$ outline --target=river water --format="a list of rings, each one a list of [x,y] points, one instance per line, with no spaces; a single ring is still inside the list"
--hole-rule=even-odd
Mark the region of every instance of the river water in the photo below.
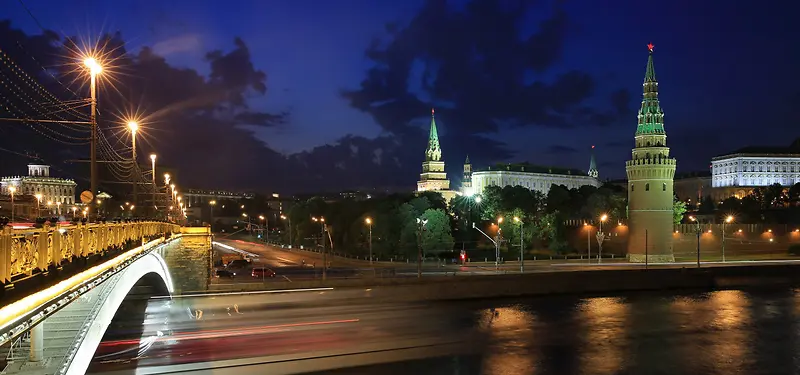
[[[325,373],[338,374],[491,374],[495,375],[558,374],[795,374],[800,373],[800,289],[743,291],[735,290],[689,293],[639,293],[608,297],[552,297],[470,303],[459,303],[472,314],[475,327],[485,332],[488,340],[480,355],[456,356],[346,369]]]

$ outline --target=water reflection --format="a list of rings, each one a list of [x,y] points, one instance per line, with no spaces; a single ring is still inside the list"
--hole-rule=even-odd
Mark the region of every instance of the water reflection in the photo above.
[[[530,349],[535,345],[536,340],[534,327],[538,325],[535,315],[528,311],[521,305],[516,305],[482,310],[478,313],[480,323],[489,339],[489,350],[483,366],[482,373],[502,375],[524,375],[537,373],[537,364],[536,352]]]
[[[629,324],[628,320],[629,306],[620,298],[591,298],[582,301],[578,309],[578,318],[583,324],[583,339],[580,358],[581,362],[580,366],[583,374],[606,374],[615,373],[622,369],[624,364],[624,353],[627,344],[626,328]]]

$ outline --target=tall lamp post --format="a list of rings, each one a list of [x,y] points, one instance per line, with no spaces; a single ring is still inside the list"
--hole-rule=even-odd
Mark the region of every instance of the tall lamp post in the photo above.
[[[700,241],[701,233],[700,224],[699,220],[695,217],[693,216],[689,216],[690,220],[696,223],[696,227],[697,247],[697,268],[700,268]]]
[[[365,223],[368,225],[369,229],[369,264],[371,265],[373,264],[372,247],[372,220],[369,216],[365,219]]]
[[[504,220],[503,216],[497,218],[497,223],[498,229],[496,237],[496,256],[495,263],[496,269],[499,269],[499,245],[502,241],[502,234],[501,236],[502,230],[501,225]]]
[[[596,235],[596,236],[598,243],[598,263],[601,263],[602,259],[602,248],[603,242],[605,238],[605,235],[602,230],[602,223],[608,219],[608,214],[604,214],[600,217],[599,230]]]
[[[132,170],[131,174],[133,185],[133,196],[132,201],[135,206],[137,204],[138,186],[138,182],[136,178],[137,161],[136,160],[136,134],[139,128],[138,122],[133,121],[129,121],[128,124],[129,130],[131,131],[132,149],[132,155],[131,160]]]
[[[428,218],[418,218],[416,219],[418,227],[418,261],[417,268],[418,278],[421,278],[422,274],[422,257],[423,253],[422,248],[422,234],[426,229],[425,227],[428,221]]]
[[[153,192],[152,193],[152,204],[154,208],[154,217],[157,212],[156,193],[157,188],[156,185],[156,166],[155,162],[157,157],[156,154],[151,154],[150,157],[151,161],[152,183]]]
[[[524,226],[522,220],[518,217],[514,217],[513,220],[517,223],[519,224],[520,232],[520,272],[523,273],[524,271],[524,251],[523,234]]]
[[[291,222],[290,218],[284,215],[279,216],[282,220],[286,220],[288,222],[289,236],[289,248],[292,248],[293,244],[292,237],[292,229]]]
[[[497,256],[499,253],[499,242],[494,239],[488,235],[476,226],[474,222],[472,224],[472,228],[477,230],[478,231],[491,241],[495,245],[496,253],[496,258],[495,263],[497,266],[498,262]],[[498,238],[499,240],[499,235]]]
[[[268,242],[268,238],[267,219],[264,215],[259,215],[259,219],[263,221],[262,233],[264,233],[264,242]]]
[[[10,193],[11,199],[11,218],[12,228],[13,226],[14,219],[15,213],[15,205],[14,200],[16,189],[16,187],[12,186],[11,185],[8,189]]]
[[[325,232],[326,230],[324,217],[317,218],[315,217],[311,217],[315,222],[319,222],[321,226],[321,240],[323,259],[322,277],[324,282],[326,279],[327,261],[327,257],[325,239]]]
[[[90,70],[90,115],[91,131],[90,154],[90,187],[92,195],[97,194],[98,184],[97,162],[96,153],[97,135],[98,129],[96,116],[97,110],[97,100],[96,79],[98,74],[102,71],[102,67],[95,59],[90,57],[84,60],[84,65]],[[97,215],[95,201],[93,198],[89,206],[94,209],[93,214]]]
[[[725,250],[725,227],[726,223],[731,223],[734,219],[735,218],[731,215],[730,215],[725,218],[725,219],[722,224],[722,243],[721,241],[722,247],[722,261],[724,262],[726,261]]]
[[[242,213],[242,217],[243,217],[247,218],[247,222],[248,226],[247,225],[248,230],[252,236],[252,227],[250,222],[250,218],[248,214],[246,213]]]
[[[209,202],[210,208],[210,224],[209,222],[211,232],[213,233],[213,221],[214,223],[213,215],[213,211],[214,207],[216,204],[216,200],[212,200]]]
[[[37,200],[37,209],[36,216],[39,217],[41,216],[40,206],[43,198],[43,195],[40,193],[35,194],[35,196]]]

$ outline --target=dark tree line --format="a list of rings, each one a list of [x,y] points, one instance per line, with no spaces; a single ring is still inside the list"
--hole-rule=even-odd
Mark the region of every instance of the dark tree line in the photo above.
[[[449,256],[461,249],[489,248],[493,246],[473,225],[494,237],[500,228],[503,251],[519,251],[520,235],[522,233],[524,250],[547,248],[557,252],[568,252],[566,220],[578,220],[596,222],[603,215],[614,221],[624,221],[626,217],[626,201],[624,189],[610,185],[572,189],[554,185],[546,195],[520,186],[488,187],[481,196],[457,196],[448,204],[438,193],[402,194],[364,200],[347,200],[326,203],[321,197],[297,203],[288,214],[291,223],[292,239],[296,246],[320,246],[324,234],[327,248],[333,245],[333,251],[352,255],[365,256],[369,248],[369,231],[371,226],[373,254],[381,258],[415,259],[420,245],[426,256]],[[425,221],[424,230],[420,232],[417,218]],[[284,241],[288,241],[290,234],[284,233]]]

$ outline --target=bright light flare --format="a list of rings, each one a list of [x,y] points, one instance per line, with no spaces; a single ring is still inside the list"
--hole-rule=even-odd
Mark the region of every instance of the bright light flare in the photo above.
[[[138,122],[134,121],[128,121],[127,124],[128,128],[132,131],[131,132],[135,133],[138,131],[139,127],[139,126]]]
[[[96,75],[102,72],[102,66],[98,63],[96,59],[92,57],[91,57],[84,59],[84,65],[89,68],[90,72],[91,73],[89,74]]]

